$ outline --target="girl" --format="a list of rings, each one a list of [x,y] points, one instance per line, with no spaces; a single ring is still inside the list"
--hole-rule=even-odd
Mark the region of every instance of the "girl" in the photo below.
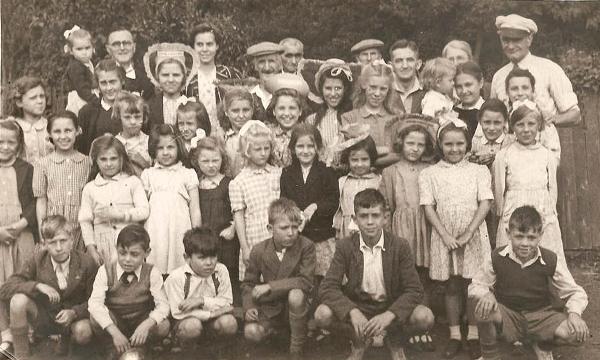
[[[157,64],[156,72],[157,76],[157,81],[162,92],[155,95],[148,101],[149,109],[149,121],[145,124],[144,131],[149,134],[154,127],[161,124],[176,125],[177,109],[179,105],[186,97],[181,93],[185,86],[186,78],[186,69],[185,65],[181,60],[173,58],[166,58]]]
[[[122,130],[116,137],[124,146],[134,174],[139,177],[143,170],[151,166],[152,162],[148,150],[148,141],[149,137],[141,131],[143,124],[148,118],[148,107],[140,96],[122,90],[117,96],[115,100],[112,118],[121,123]]]
[[[33,165],[42,157],[50,154],[53,150],[53,146],[49,139],[49,135],[47,131],[48,120],[43,115],[46,108],[46,97],[45,90],[40,79],[36,77],[25,76],[16,80],[13,85],[13,91],[11,95],[12,115],[24,131],[25,151],[23,159]]]
[[[427,61],[421,73],[421,80],[424,90],[427,91],[422,100],[422,114],[434,117],[438,117],[442,113],[451,111],[454,105],[452,98],[454,89],[454,79],[456,71],[455,65],[449,60],[445,58],[438,57]]]
[[[388,65],[380,63],[375,65],[371,64],[365,66],[361,72],[360,81],[360,86],[354,97],[354,110],[347,113],[343,114],[341,120],[343,127],[356,124],[368,124],[370,128],[369,132],[376,145],[377,152],[380,158],[377,161],[377,166],[384,167],[391,164],[397,160],[392,151],[392,140],[389,133],[393,125],[397,122],[397,118],[393,110],[392,98],[393,98],[391,89],[394,81],[392,68]],[[375,165],[374,161],[371,165]]]
[[[335,231],[331,226],[334,214],[339,205],[339,193],[336,175],[333,170],[327,167],[318,159],[318,153],[323,145],[319,131],[313,125],[299,124],[293,128],[289,145],[292,156],[292,165],[283,169],[280,182],[281,196],[293,200],[304,213],[305,223],[302,234],[315,243],[317,254],[317,262],[315,271],[317,287],[329,268],[335,249]]]
[[[432,280],[446,281],[445,305],[450,329],[450,340],[443,355],[447,358],[452,358],[459,352],[461,345],[460,320],[466,299],[466,288],[472,277],[482,269],[484,261],[490,258],[490,248],[487,231],[484,219],[490,208],[490,203],[493,198],[491,190],[491,177],[487,167],[469,162],[466,157],[470,147],[467,125],[456,117],[442,126],[438,132],[438,142],[443,158],[436,164],[423,170],[418,178],[420,202],[424,207],[425,214],[432,227],[429,274]],[[469,351],[473,359],[480,358],[480,348],[477,329],[473,309],[467,311],[468,323],[467,341],[469,345]]]
[[[522,102],[517,102],[512,105],[516,107],[510,117],[510,128],[514,133],[516,141],[507,147],[499,151],[493,164],[494,182],[497,213],[501,215],[497,233],[497,247],[505,245],[509,242],[506,232],[508,225],[508,221],[514,209],[524,205],[534,206],[542,214],[544,222],[543,235],[540,245],[555,252],[560,258],[564,259],[561,232],[556,212],[557,190],[556,173],[557,167],[555,158],[550,150],[542,146],[538,140],[538,132],[543,122],[542,117],[535,103],[528,100]]]
[[[91,60],[94,52],[91,34],[87,31],[76,25],[71,29],[64,32],[64,36],[67,42],[65,46],[65,52],[70,55],[70,59],[66,69],[66,76],[70,91],[68,95],[66,109],[78,115],[80,109],[87,103],[99,101],[94,90],[94,66]]]
[[[116,239],[120,230],[128,224],[138,223],[147,219],[149,214],[149,206],[143,186],[139,178],[135,175],[123,144],[112,135],[107,134],[98,138],[93,142],[90,156],[94,164],[90,176],[90,181],[83,189],[81,205],[78,217],[83,239],[88,252],[98,265],[109,262],[116,259]]]
[[[186,98],[184,101],[183,99],[177,109],[177,118],[176,123],[179,131],[183,139],[187,154],[191,149],[200,138],[211,134],[211,124],[206,110],[202,103],[195,102],[194,98]]]
[[[468,62],[458,65],[454,81],[455,90],[460,102],[453,109],[458,113],[458,117],[466,123],[468,128],[468,136],[472,139],[478,127],[478,116],[479,110],[484,101],[480,94],[483,86],[483,75],[479,66],[475,62],[468,61]]]
[[[111,59],[100,60],[95,69],[95,75],[99,88],[101,99],[99,102],[92,102],[83,106],[79,112],[79,122],[82,129],[82,133],[78,140],[78,150],[85,154],[89,154],[91,144],[94,139],[107,133],[117,135],[122,129],[122,125],[119,117],[113,116],[113,111],[112,107],[114,102],[124,85],[126,76],[123,68]]]
[[[239,274],[240,282],[244,279],[245,271],[249,258],[250,252],[253,246],[262,241],[271,237],[267,228],[268,220],[268,210],[270,203],[280,197],[280,184],[281,168],[270,165],[269,162],[273,146],[272,131],[263,123],[256,120],[249,120],[240,130],[240,149],[245,162],[245,166],[235,179],[230,182],[229,191],[236,232],[240,243]]]
[[[242,169],[243,165],[243,158],[240,149],[240,138],[239,133],[244,124],[253,118],[253,101],[252,94],[244,88],[240,87],[235,87],[224,93],[224,100],[222,104],[222,111],[219,118],[220,124],[224,132],[225,146],[229,164],[229,169],[227,175],[232,178],[236,177]]]
[[[535,79],[529,70],[519,68],[511,70],[506,79],[506,90],[509,100],[508,107],[511,111],[515,109],[515,102],[529,100],[537,103],[534,92],[535,86]],[[557,166],[559,165],[561,152],[561,148],[559,136],[556,128],[553,122],[557,120],[553,114],[545,112],[538,108],[543,120],[539,128],[537,141],[543,146],[550,150],[555,156]]]
[[[235,235],[235,230],[229,197],[229,185],[231,181],[230,177],[223,175],[228,166],[228,161],[222,140],[212,137],[206,137],[199,140],[189,156],[199,175],[199,194],[201,215],[204,226],[211,228],[219,237],[221,241],[218,257],[219,261],[228,268],[236,303],[240,302],[239,281],[239,253],[240,247]]]
[[[355,138],[348,140],[342,144],[346,148],[342,153],[340,161],[350,169],[348,175],[342,176],[338,181],[340,198],[339,199],[339,206],[333,218],[333,226],[336,230],[336,238],[339,239],[345,238],[358,229],[352,220],[354,213],[354,198],[357,193],[368,188],[378,189],[381,181],[381,176],[373,172],[372,168],[377,158],[377,149],[374,141],[368,134],[364,134]]]
[[[144,170],[141,176],[150,204],[150,213],[145,225],[150,237],[150,246],[153,250],[148,258],[148,262],[154,264],[163,274],[167,274],[172,270],[184,264],[183,234],[192,227],[200,226],[201,222],[198,193],[198,179],[194,170],[184,167],[185,148],[180,135],[173,125],[162,124],[154,127],[149,140],[149,152],[155,163],[153,167]]]
[[[346,112],[352,110],[351,93],[353,77],[350,68],[342,60],[334,59],[329,59],[320,67],[315,77],[315,87],[319,95],[323,98],[324,102],[317,112],[307,117],[306,121],[310,124],[316,126],[323,139],[323,150],[318,156],[328,164],[332,164],[333,160],[331,152],[329,148],[337,144],[342,138],[340,130],[341,124],[341,115]]]
[[[74,230],[74,249],[81,248],[78,218],[82,191],[88,180],[91,166],[91,162],[88,156],[82,154],[74,149],[75,141],[80,129],[76,116],[72,112],[64,111],[55,115],[48,120],[47,130],[55,147],[55,151],[38,161],[34,166],[33,189],[34,196],[37,198],[36,209],[38,224],[41,224],[43,219],[51,215],[62,215],[69,221]]]

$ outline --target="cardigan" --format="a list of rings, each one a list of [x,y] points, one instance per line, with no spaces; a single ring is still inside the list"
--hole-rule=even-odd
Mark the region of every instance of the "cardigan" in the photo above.
[[[122,124],[120,120],[114,120],[112,117],[112,108],[108,110],[105,110],[100,103],[88,103],[81,108],[78,117],[79,124],[82,130],[82,134],[77,139],[77,149],[82,153],[87,155],[90,151],[92,142],[97,138],[107,133],[117,136],[122,130]]]
[[[217,82],[221,80],[236,79],[242,79],[242,74],[236,68],[218,64],[216,67],[216,74]],[[198,99],[198,75],[196,72],[193,76],[185,90],[186,97],[192,97]],[[223,101],[223,95],[221,91],[218,86],[215,86],[215,97],[217,105]]]
[[[21,205],[22,211],[21,217],[27,219],[29,229],[34,235],[36,242],[39,240],[38,237],[36,211],[36,200],[33,194],[32,185],[33,175],[34,169],[32,165],[25,161],[19,158],[17,158],[13,164],[15,170],[18,190],[18,198]]]
[[[71,57],[66,69],[66,75],[68,82],[69,90],[75,90],[80,98],[89,103],[92,102],[99,102],[98,97],[91,91],[94,87],[94,81],[95,81],[93,73],[81,62]]]

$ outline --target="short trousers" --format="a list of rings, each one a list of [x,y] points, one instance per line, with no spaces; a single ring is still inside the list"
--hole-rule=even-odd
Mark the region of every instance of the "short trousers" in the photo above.
[[[527,337],[531,338],[534,342],[544,342],[553,341],[555,332],[559,325],[568,318],[564,312],[560,312],[550,306],[534,311],[516,311],[509,308],[498,302],[499,310],[501,314],[502,318],[501,332],[504,339],[509,342],[513,342],[521,339]]]

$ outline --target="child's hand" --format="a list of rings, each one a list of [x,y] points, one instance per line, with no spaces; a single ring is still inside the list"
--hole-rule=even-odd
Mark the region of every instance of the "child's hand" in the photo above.
[[[10,245],[14,242],[16,238],[12,231],[6,227],[0,227],[0,243],[7,245]]]
[[[248,267],[249,265],[250,249],[247,247],[243,248],[242,247],[241,250],[242,259],[245,266]]]
[[[460,247],[461,246],[458,242],[457,239],[452,236],[448,235],[444,236],[443,235],[442,239],[444,243],[449,250],[454,250]]]
[[[495,158],[495,154],[491,153],[485,153],[487,154],[482,154],[479,156],[479,160],[478,163],[484,165],[488,166],[492,164]]]
[[[143,168],[147,168],[151,166],[151,163],[138,152],[131,152],[129,155],[130,161],[135,164]]]
[[[48,285],[41,283],[37,283],[35,287],[37,290],[48,297],[51,304],[56,304],[60,302],[60,294],[52,287]]]
[[[310,221],[317,209],[317,204],[313,203],[314,204],[310,204],[303,212],[306,219],[306,222]]]
[[[198,297],[194,298],[188,298],[182,301],[178,307],[180,311],[185,312],[190,311],[197,308],[202,308],[204,304],[204,298],[202,297]]]
[[[107,222],[113,220],[119,221],[124,219],[124,212],[111,205],[107,206],[102,206],[94,210],[94,216],[99,218],[99,220],[103,222]]]
[[[88,245],[87,248],[87,252],[92,258],[96,264],[97,266],[101,266],[103,264],[103,260],[97,250],[96,245]]]
[[[147,340],[150,329],[156,324],[154,320],[148,318],[139,325],[134,332],[130,338],[131,345],[135,347],[136,346],[140,346],[145,344]]]
[[[497,301],[493,293],[489,292],[481,298],[478,302],[475,308],[475,313],[479,318],[483,319],[487,319],[490,314],[498,309]]]
[[[466,231],[457,238],[456,240],[459,245],[460,246],[458,247],[463,246],[471,240],[473,236],[473,234],[468,231]]]
[[[125,352],[130,349],[131,345],[128,338],[123,335],[121,331],[117,329],[115,325],[111,325],[113,326],[115,330],[111,332],[112,340],[113,340],[113,344],[118,353],[121,354]]]
[[[224,229],[220,232],[219,236],[223,237],[226,240],[233,240],[233,239],[235,236],[235,228],[233,224],[228,227]]]
[[[251,308],[253,309],[248,309],[245,314],[245,320],[249,322],[253,322],[258,321],[258,310],[255,308]]]
[[[271,288],[269,284],[262,284],[254,287],[252,291],[252,296],[254,300],[258,300],[261,297],[267,294],[271,291]]]
[[[55,322],[64,327],[68,326],[75,320],[76,316],[76,314],[74,310],[70,309],[63,309],[57,314],[55,318]]]

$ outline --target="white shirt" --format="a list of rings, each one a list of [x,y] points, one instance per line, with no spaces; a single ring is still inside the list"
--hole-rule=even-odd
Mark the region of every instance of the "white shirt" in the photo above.
[[[70,257],[65,261],[61,263],[56,262],[51,256],[51,262],[57,278],[58,285],[60,290],[66,289],[68,285],[67,281],[69,274]]]
[[[131,64],[126,68],[124,68],[125,72],[125,75],[127,78],[135,80],[136,79],[136,75],[135,70],[132,64]]]
[[[363,255],[363,278],[361,287],[364,292],[370,295],[371,298],[376,301],[384,301],[386,297],[386,291],[384,281],[382,259],[382,252],[385,251],[384,244],[384,235],[382,230],[379,241],[371,248],[365,243],[361,234],[359,235],[360,239],[360,250]]]
[[[282,261],[287,249],[288,248],[282,248],[281,251],[279,251],[275,250],[276,255],[280,262]]]
[[[272,98],[272,95],[261,88],[260,85],[256,85],[255,87],[250,90],[250,93],[255,94],[259,97],[264,108],[266,109],[270,103]]]

